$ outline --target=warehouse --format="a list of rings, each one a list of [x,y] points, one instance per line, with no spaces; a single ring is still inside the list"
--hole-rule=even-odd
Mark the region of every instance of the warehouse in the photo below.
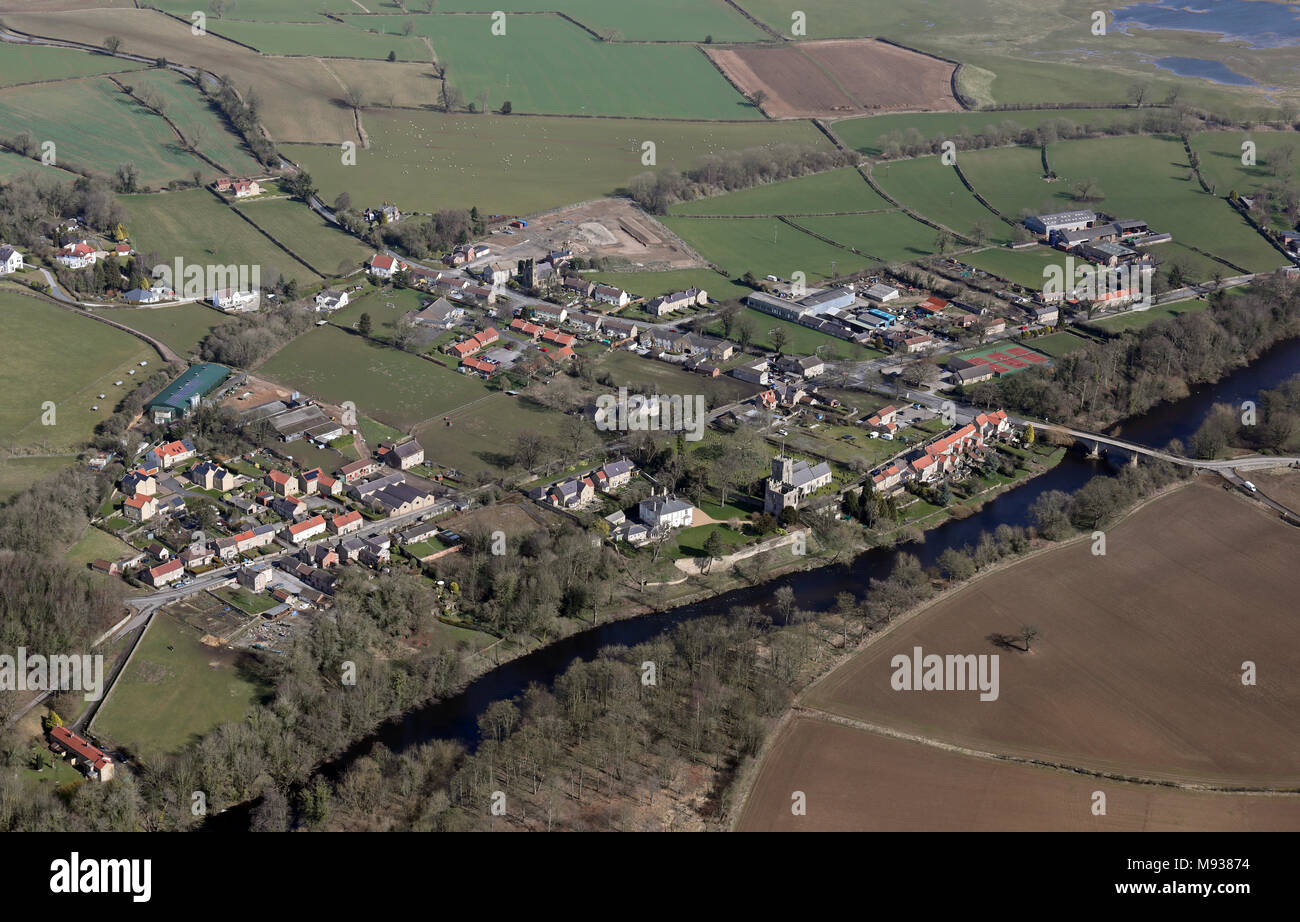
[[[204,363],[191,366],[146,405],[145,409],[151,414],[155,423],[161,425],[180,419],[198,407],[203,399],[218,389],[230,375],[230,369],[222,365],[210,363]]]

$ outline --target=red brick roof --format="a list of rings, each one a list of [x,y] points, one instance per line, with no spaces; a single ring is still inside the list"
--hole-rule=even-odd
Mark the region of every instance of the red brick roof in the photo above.
[[[76,755],[94,766],[98,771],[111,761],[102,751],[71,731],[67,727],[57,726],[50,731],[51,738]]]

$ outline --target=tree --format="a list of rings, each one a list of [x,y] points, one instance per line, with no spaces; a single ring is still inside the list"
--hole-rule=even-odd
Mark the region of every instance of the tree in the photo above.
[[[415,23],[410,18],[404,20],[401,27],[401,34],[404,36],[409,36],[415,31]]]
[[[348,85],[345,90],[345,98],[349,106],[356,112],[364,105],[364,94],[360,87],[353,85]]]
[[[441,106],[445,112],[450,112],[463,106],[464,100],[463,92],[457,87],[453,86],[444,78],[442,85],[441,92]]]
[[[710,531],[703,548],[706,554],[710,560],[719,559],[725,555],[725,544],[720,533],[716,528]]]
[[[1019,636],[1025,652],[1029,652],[1032,642],[1039,635],[1039,631],[1036,627],[1029,625],[1021,626]]]
[[[937,234],[935,240],[935,248],[940,255],[945,255],[950,252],[955,244],[955,237],[951,232],[945,229],[941,229]]]
[[[117,54],[122,45],[122,39],[114,34],[106,37],[103,44],[105,49],[111,54]]]
[[[360,334],[367,337],[371,334],[372,328],[372,319],[369,313],[365,312],[359,318],[357,324],[357,329]]]
[[[1023,441],[1026,446],[1034,444],[1036,437],[1036,432],[1035,427],[1031,424],[1027,424],[1023,433]]]
[[[768,94],[763,90],[759,89],[750,94],[749,100],[754,107],[760,109],[768,97]]]
[[[511,114],[513,110],[511,100],[505,100],[500,107],[500,114],[507,115]]]
[[[1150,88],[1148,84],[1139,82],[1133,84],[1129,87],[1128,94],[1130,100],[1137,108],[1141,108],[1148,96]]]
[[[541,458],[545,442],[543,437],[540,433],[532,431],[519,432],[515,439],[513,453],[515,461],[527,470],[531,472]]]
[[[349,192],[343,191],[335,198],[332,209],[336,212],[346,211],[350,209],[351,205],[351,200]]]
[[[784,328],[778,327],[769,331],[769,338],[778,355],[782,353],[784,347],[788,340],[788,333]]]

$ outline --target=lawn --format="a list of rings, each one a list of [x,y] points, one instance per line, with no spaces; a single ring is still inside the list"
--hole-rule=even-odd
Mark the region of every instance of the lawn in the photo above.
[[[753,334],[751,345],[766,350],[776,350],[771,334],[776,329],[784,330],[787,338],[782,350],[788,355],[812,355],[821,347],[827,347],[827,358],[861,361],[881,356],[881,352],[858,344],[843,340],[792,322],[786,321],[745,306],[738,315],[737,326],[733,326],[730,339],[734,341],[739,337],[737,331],[739,324],[748,322]],[[708,328],[709,333],[719,336],[723,336],[722,321],[717,321]]]
[[[762,113],[742,97],[694,46],[670,44],[609,43],[601,40],[555,14],[506,16],[504,34],[495,33],[491,15],[431,15],[405,17],[346,17],[351,22],[373,22],[394,32],[413,21],[415,33],[430,38],[449,82],[463,92],[466,103],[477,101],[480,109],[495,110],[508,100],[519,113],[745,120],[762,119]]]
[[[248,202],[238,207],[239,211],[257,225],[261,230],[281,243],[325,276],[342,275],[356,270],[373,252],[372,248],[328,222],[302,202],[282,198]]]
[[[7,44],[0,58],[0,87],[22,84],[53,81],[141,69],[144,65],[103,55],[91,55],[76,50]]]
[[[748,287],[736,284],[722,275],[709,269],[688,269],[657,272],[639,272],[635,273],[609,272],[584,273],[584,277],[623,288],[629,292],[649,300],[660,295],[693,287],[705,290],[710,298],[720,301],[744,297],[752,291]]]
[[[1003,243],[1011,241],[1011,227],[982,205],[961,182],[954,168],[943,164],[939,157],[925,157],[878,165],[875,169],[874,178],[889,195],[912,210],[967,237],[978,239],[974,229],[978,225],[984,229],[984,241]]]
[[[270,286],[280,275],[296,278],[301,285],[320,281],[320,277],[284,252],[269,239],[206,189],[192,189],[159,195],[119,197],[128,214],[127,228],[136,249],[147,256],[151,254],[170,265],[175,256],[197,265],[236,265],[260,267],[262,286]]]
[[[162,611],[154,616],[130,663],[108,695],[93,723],[96,733],[131,748],[146,758],[178,751],[221,723],[241,721],[264,692],[239,670],[237,654],[200,644],[196,632]]]
[[[796,220],[800,226],[830,238],[843,245],[854,247],[876,260],[887,262],[904,262],[935,253],[937,231],[900,212],[891,212],[882,214],[800,218]]]
[[[534,432],[558,438],[564,415],[524,398],[495,393],[466,409],[452,415],[452,427],[447,427],[440,416],[431,420],[414,433],[426,450],[426,457],[431,465],[455,468],[462,472],[507,470],[514,464],[511,455],[515,438],[522,432]],[[598,436],[604,435],[592,425],[592,431]]]
[[[111,415],[115,406],[130,390],[130,386],[114,387],[114,380],[134,382],[126,373],[143,359],[157,361],[157,354],[144,343],[126,333],[66,309],[5,290],[0,290],[0,309],[5,319],[5,334],[0,345],[0,391],[6,398],[0,405],[0,443],[13,448],[39,449],[43,453],[67,451],[81,447],[92,437],[95,425]],[[53,403],[52,425],[43,424],[47,403]]]
[[[259,374],[334,404],[351,399],[358,409],[389,425],[406,428],[459,407],[490,393],[480,380],[439,366],[430,361],[367,340],[327,325],[296,338],[260,367]]]
[[[254,593],[243,587],[233,587],[215,591],[213,594],[224,601],[230,603],[248,614],[259,615],[279,604],[273,597],[265,593]]]
[[[120,164],[134,163],[142,187],[162,187],[172,180],[187,179],[197,169],[206,169],[205,164],[185,151],[167,123],[123,92],[106,78],[90,78],[71,84],[65,82],[12,88],[0,91],[0,125],[4,125],[6,137],[26,129],[38,143],[54,142],[57,163],[66,168],[111,175]]]
[[[142,307],[103,312],[104,316],[158,339],[181,355],[197,354],[199,343],[214,328],[231,321],[231,317],[213,308],[198,303],[189,303],[155,307]]]
[[[720,523],[712,523],[681,529],[675,534],[672,545],[666,548],[668,555],[676,557],[706,557],[705,545],[710,535],[715,533],[719,535],[724,547],[723,554],[730,553],[739,547],[750,542],[749,538],[728,526]]]
[[[380,289],[368,286],[350,296],[349,305],[329,314],[331,323],[348,330],[354,329],[362,314],[370,314],[372,325],[371,336],[377,339],[387,341],[391,339],[398,320],[408,312],[421,309],[422,302],[432,300],[434,296],[411,289],[402,288]]]
[[[757,123],[719,123],[481,115],[448,115],[429,111],[373,112],[364,115],[371,147],[358,150],[356,166],[343,166],[337,145],[281,145],[285,154],[308,169],[327,202],[346,189],[354,202],[396,201],[405,211],[478,207],[482,213],[530,214],[610,194],[647,169],[642,162],[642,141],[655,140],[658,168],[693,167],[707,154],[786,142],[827,148],[827,140],[807,122]]]
[[[98,559],[113,561],[135,553],[132,547],[114,536],[90,525],[82,537],[69,548],[64,556],[68,562],[76,565],[85,566]]]
[[[210,32],[253,47],[266,54],[281,55],[308,55],[324,57],[387,59],[390,53],[395,53],[397,60],[431,62],[432,56],[428,47],[419,37],[376,34],[367,30],[334,22],[242,22],[231,19],[218,20],[209,17],[208,27]],[[388,17],[377,22],[388,22]]]
[[[672,205],[668,212],[674,215],[713,215],[728,216],[841,213],[860,211],[887,210],[895,208],[873,190],[856,168],[848,167],[791,179],[730,193]]]
[[[872,260],[826,243],[774,218],[702,218],[668,217],[662,221],[704,257],[736,278],[749,271],[759,278],[771,273],[788,279],[795,271],[803,271],[810,282],[859,271],[871,264]],[[852,218],[799,218],[800,222],[811,226],[818,222],[852,220]],[[853,217],[888,218],[890,214]]]

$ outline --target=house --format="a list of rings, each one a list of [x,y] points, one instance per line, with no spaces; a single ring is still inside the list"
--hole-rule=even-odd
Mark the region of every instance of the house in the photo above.
[[[332,289],[325,289],[316,295],[314,300],[318,311],[327,310],[335,310],[346,306],[349,302],[349,292]]]
[[[602,330],[606,332],[610,340],[617,342],[629,339],[635,339],[638,335],[639,327],[636,322],[619,318],[603,317],[601,324]]]
[[[157,588],[167,585],[182,578],[184,574],[185,564],[181,559],[174,559],[151,568],[147,570],[144,579],[148,584]]]
[[[404,483],[406,478],[402,471],[393,472],[366,482],[354,484],[347,491],[350,496],[359,501],[367,501],[375,493],[392,485]]]
[[[229,190],[233,193],[236,198],[245,198],[258,195],[263,191],[261,185],[257,180],[245,179],[239,179],[230,183]]]
[[[624,458],[617,461],[605,464],[601,469],[604,475],[604,481],[603,488],[605,492],[613,492],[629,483],[636,469],[632,462]]]
[[[738,365],[731,370],[730,374],[739,379],[750,383],[767,386],[770,380],[768,361],[765,358]]]
[[[1002,318],[992,317],[983,318],[982,325],[983,332],[987,335],[996,335],[1005,332],[1006,328],[1006,320]]]
[[[301,479],[304,492],[309,495],[336,496],[342,492],[342,485],[338,480],[326,474],[319,468],[314,468],[303,473]]]
[[[1036,323],[1049,326],[1057,323],[1060,315],[1058,307],[1052,306],[1037,307],[1033,309],[1034,319]]]
[[[825,362],[817,356],[780,356],[777,361],[778,367],[781,371],[807,378],[817,377],[825,372]]]
[[[565,323],[569,315],[565,307],[546,304],[540,304],[532,306],[531,311],[532,318],[542,323],[557,324]]]
[[[61,247],[55,260],[68,269],[80,269],[91,265],[97,260],[97,251],[84,240],[74,243],[67,244]]]
[[[150,451],[146,456],[146,464],[151,467],[166,470],[195,456],[196,452],[194,445],[188,438],[163,444]]]
[[[499,340],[499,334],[493,327],[488,328],[461,341],[448,346],[446,352],[462,359]]]
[[[129,521],[140,523],[153,518],[157,513],[157,503],[151,495],[138,494],[127,499],[123,505],[123,514]]]
[[[896,288],[878,283],[872,285],[865,290],[864,294],[867,299],[879,303],[883,303],[899,298],[899,293]]]
[[[215,554],[213,547],[205,545],[190,545],[178,555],[178,559],[183,563],[186,568],[193,572],[200,568],[210,565],[213,561]]]
[[[805,498],[821,488],[831,483],[832,473],[828,463],[822,462],[812,465],[805,461],[777,455],[772,461],[772,474],[765,483],[765,512],[777,516],[786,508],[797,508]]]
[[[888,493],[901,486],[906,476],[906,469],[898,463],[894,462],[878,470],[871,475],[874,490],[883,493]]]
[[[147,546],[146,553],[151,557],[161,562],[165,562],[171,559],[172,554],[170,549],[158,542],[153,542]]]
[[[284,519],[295,519],[307,513],[308,507],[305,501],[301,497],[294,495],[278,497],[272,501],[271,508]]]
[[[120,488],[125,496],[131,497],[140,495],[153,496],[157,493],[158,484],[156,479],[145,471],[138,469],[125,475],[120,484]]]
[[[392,256],[376,253],[371,259],[367,268],[368,273],[376,278],[389,279],[397,272],[405,271],[408,267],[406,263]]]
[[[408,470],[424,462],[425,455],[424,448],[413,438],[397,444],[387,443],[380,445],[377,454],[380,461],[400,470]]]
[[[378,472],[380,466],[377,461],[370,459],[362,459],[342,466],[339,471],[340,479],[346,484],[353,484],[370,475]]]
[[[186,510],[185,500],[183,496],[179,494],[173,494],[164,498],[156,499],[157,507],[158,512],[176,515],[183,514]]]
[[[882,338],[891,348],[911,354],[922,352],[934,344],[934,338],[926,334],[899,332],[885,333]]]
[[[258,296],[255,291],[242,291],[226,288],[213,293],[210,299],[212,306],[230,312],[245,312],[257,309]]]
[[[691,504],[670,495],[658,495],[641,501],[638,506],[638,519],[651,530],[663,528],[680,528],[689,527],[693,524],[694,508]]]
[[[122,296],[123,300],[131,304],[150,304],[162,301],[162,295],[161,291],[150,289],[148,290],[136,288],[125,292]]]
[[[49,735],[51,749],[56,753],[67,757],[70,763],[89,778],[102,783],[114,780],[114,764],[111,758],[96,747],[61,724],[51,729]]]
[[[299,483],[297,477],[293,474],[278,470],[271,470],[267,474],[265,479],[270,488],[276,493],[286,497],[299,492]]]
[[[594,299],[600,302],[610,304],[620,307],[626,306],[630,301],[630,295],[624,290],[614,287],[602,284],[596,286],[593,293]]]
[[[234,488],[238,478],[223,467],[210,461],[203,461],[191,468],[187,473],[187,477],[192,482],[206,490],[216,490],[223,493]]]
[[[495,287],[501,287],[507,285],[513,275],[513,271],[508,263],[498,262],[494,262],[488,267],[484,274],[485,280]]]
[[[972,422],[983,438],[987,439],[996,436],[1004,436],[1011,431],[1012,425],[1005,410],[1000,410],[989,413],[979,414]]]
[[[547,497],[553,506],[565,509],[573,509],[581,507],[592,500],[595,494],[595,482],[587,476],[582,478],[570,478],[554,485],[547,491]]]
[[[337,535],[345,535],[360,530],[364,523],[363,517],[359,511],[354,510],[345,514],[333,516],[330,521],[330,531]]]
[[[424,302],[421,310],[412,312],[407,315],[413,323],[438,329],[449,329],[465,316],[465,308],[452,303],[442,296],[432,301]]]
[[[340,558],[338,552],[323,541],[315,545],[303,548],[298,555],[300,560],[316,568],[327,568],[340,565]]]
[[[541,339],[561,347],[568,346],[572,346],[577,343],[577,339],[574,335],[547,328],[541,333]]]
[[[240,568],[236,575],[236,580],[239,585],[254,592],[260,592],[268,588],[272,581],[272,571],[269,565],[253,567],[246,566]]]
[[[596,285],[592,281],[577,277],[567,277],[563,279],[562,286],[565,290],[574,292],[584,298],[589,298],[593,295]]]
[[[651,300],[646,306],[646,310],[658,318],[689,307],[707,304],[707,291],[695,288],[691,288],[681,291],[673,292]]]
[[[24,256],[13,247],[8,245],[0,245],[0,275],[4,275],[22,270],[24,267]]]
[[[316,515],[301,522],[290,525],[285,529],[285,536],[290,542],[300,545],[325,531],[327,527],[325,519],[322,515]]]
[[[405,483],[397,483],[375,492],[370,498],[369,502],[372,509],[387,513],[390,517],[408,514],[433,505],[436,500],[431,494]]]
[[[545,328],[537,324],[531,323],[522,319],[516,319],[511,322],[509,328],[514,331],[530,338],[535,341],[543,332]]]
[[[500,370],[498,363],[473,356],[469,356],[461,360],[457,370],[464,374],[476,373],[486,378],[490,378]]]

